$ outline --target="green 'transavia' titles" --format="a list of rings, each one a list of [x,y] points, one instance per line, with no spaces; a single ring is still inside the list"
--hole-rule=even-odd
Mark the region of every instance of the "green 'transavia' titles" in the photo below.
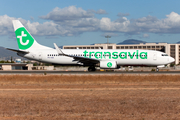
[[[86,50],[82,53],[84,53],[84,57],[89,57],[90,59],[93,55],[96,59],[119,59],[117,58],[123,59],[127,59],[129,57],[131,59],[135,58],[136,59],[147,59],[147,52],[140,52],[139,54],[139,50],[136,50],[136,52],[118,52],[120,53],[116,52],[107,52],[109,51],[105,52],[98,52],[100,51],[94,52],[89,52]]]

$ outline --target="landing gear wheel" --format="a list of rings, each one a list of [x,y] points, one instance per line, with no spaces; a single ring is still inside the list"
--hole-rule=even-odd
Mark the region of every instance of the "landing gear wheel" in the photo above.
[[[159,68],[156,68],[156,72],[159,72]]]
[[[90,68],[89,66],[88,71],[91,72],[92,70],[91,66]]]
[[[96,71],[96,68],[94,66],[90,66],[88,69],[89,72],[94,71]]]

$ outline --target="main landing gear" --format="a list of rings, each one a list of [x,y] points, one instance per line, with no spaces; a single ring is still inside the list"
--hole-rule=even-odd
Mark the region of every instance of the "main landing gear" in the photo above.
[[[91,72],[92,71],[96,71],[96,70],[95,66],[90,66],[89,68],[88,66],[88,71]]]

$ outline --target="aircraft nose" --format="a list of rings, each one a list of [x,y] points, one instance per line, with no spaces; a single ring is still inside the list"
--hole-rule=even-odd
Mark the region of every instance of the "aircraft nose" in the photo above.
[[[175,61],[175,59],[171,57],[170,58],[169,60],[171,63]]]

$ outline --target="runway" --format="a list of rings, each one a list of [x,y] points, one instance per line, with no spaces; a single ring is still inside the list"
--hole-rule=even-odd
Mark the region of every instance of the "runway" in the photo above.
[[[66,75],[71,74],[75,74],[79,75],[77,74],[81,75],[79,74],[88,75],[92,75],[90,74],[94,75],[103,74],[103,75],[105,74],[109,75],[118,74],[164,74],[168,75],[177,74],[175,75],[180,74],[180,71],[161,71],[157,72],[145,71],[98,71],[94,72],[82,71],[59,71],[53,70],[55,71],[41,70],[33,70],[29,71],[23,70],[13,70],[11,71],[0,71],[0,74],[46,74],[44,75],[51,74],[57,74],[55,75],[68,74]]]

